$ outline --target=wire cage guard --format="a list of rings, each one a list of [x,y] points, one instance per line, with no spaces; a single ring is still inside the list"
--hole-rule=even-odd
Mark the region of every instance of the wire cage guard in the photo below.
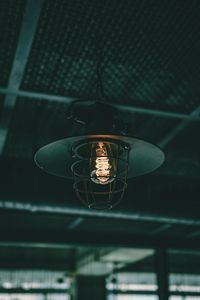
[[[133,178],[147,174],[155,170],[162,165],[165,159],[165,155],[161,149],[155,145],[140,139],[126,136],[98,134],[71,137],[58,140],[44,146],[37,151],[34,158],[37,166],[47,173],[64,178],[74,180],[74,188],[78,197],[87,207],[101,210],[110,209],[120,202],[123,197],[127,184],[127,178]]]
[[[74,175],[74,184],[73,186],[78,197],[86,206],[90,208],[103,210],[106,209],[110,209],[119,203],[123,196],[127,185],[128,164],[129,156],[129,150],[130,148],[128,144],[123,142],[105,138],[103,139],[92,139],[73,145],[72,150],[75,161],[72,165],[71,168]]]

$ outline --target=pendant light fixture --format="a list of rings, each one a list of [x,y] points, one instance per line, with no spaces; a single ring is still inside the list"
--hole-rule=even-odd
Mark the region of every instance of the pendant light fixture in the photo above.
[[[69,113],[68,119],[72,120],[72,131],[74,131],[74,123],[82,124],[81,135],[77,132],[76,136],[70,137],[57,141],[45,146],[38,151],[35,156],[35,163],[43,170],[54,175],[74,180],[73,186],[76,194],[80,200],[89,208],[98,209],[110,209],[120,202],[123,197],[127,184],[127,179],[146,174],[155,170],[164,162],[164,153],[157,146],[142,140],[128,136],[125,131],[120,128],[119,124],[124,123],[115,115],[120,115],[115,106],[108,104],[108,99],[105,95],[102,76],[103,72],[104,48],[105,41],[103,28],[104,16],[104,7],[99,1],[98,16],[94,21],[96,30],[95,34],[96,56],[96,92],[95,101],[87,101],[82,99],[72,102]]]
[[[123,197],[127,184],[127,179],[146,174],[151,172],[158,168],[164,161],[164,154],[160,148],[148,142],[135,138],[119,134],[116,124],[116,112],[115,108],[104,103],[94,102],[92,106],[87,106],[83,108],[83,102],[81,102],[82,108],[77,110],[73,109],[73,119],[85,125],[86,134],[62,139],[49,144],[39,149],[35,156],[35,162],[40,168],[48,173],[65,178],[74,180],[73,186],[77,196],[87,207],[95,209],[110,209],[120,202]]]

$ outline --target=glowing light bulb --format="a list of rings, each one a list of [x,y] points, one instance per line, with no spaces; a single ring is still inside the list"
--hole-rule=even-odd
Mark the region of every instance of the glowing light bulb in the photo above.
[[[95,158],[94,168],[95,168],[91,173],[91,180],[96,183],[99,184],[107,184],[111,183],[114,179],[114,167],[109,156],[109,155],[106,144],[102,142],[98,142],[96,146],[95,152],[96,160]]]

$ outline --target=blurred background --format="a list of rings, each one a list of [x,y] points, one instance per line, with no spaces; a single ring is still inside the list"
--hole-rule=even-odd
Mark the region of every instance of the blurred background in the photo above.
[[[147,300],[196,300],[200,298],[200,103],[200,1],[159,0],[95,0],[0,0],[0,300],[48,300],[52,299],[69,300],[105,300]],[[72,181],[45,174],[34,164],[34,154],[41,147],[58,139],[85,134],[88,125],[75,117],[69,118],[71,103],[76,99],[87,100],[101,100],[117,107],[116,122],[119,133],[144,139],[161,147],[165,153],[166,159],[162,167],[153,173],[136,179],[130,179],[123,201],[111,211],[101,211],[89,210],[80,203],[74,194]]]

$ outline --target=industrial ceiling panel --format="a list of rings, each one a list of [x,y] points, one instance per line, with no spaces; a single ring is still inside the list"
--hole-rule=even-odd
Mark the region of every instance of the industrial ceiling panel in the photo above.
[[[23,80],[22,88],[27,90],[78,97],[95,97],[104,94],[108,101],[150,108],[188,113],[192,112],[199,104],[200,87],[198,83],[200,79],[200,60],[199,56],[200,46],[200,24],[199,13],[200,5],[199,1],[186,1],[181,3],[167,0],[150,2],[137,0],[115,1],[61,1],[49,0],[44,4],[33,45]]]
[[[35,153],[38,148],[48,143],[63,137],[63,138],[70,134],[67,127],[67,112],[68,106],[64,103],[62,104],[54,102],[53,104],[47,101],[41,100],[34,101],[29,98],[22,98],[18,97],[15,109],[13,113],[8,135],[5,147],[5,152],[7,156],[22,158],[27,158],[32,160]]]
[[[1,0],[0,3],[0,85],[4,87],[7,85],[9,78],[10,72],[12,65],[18,39],[19,32],[25,6],[25,0],[14,0],[16,1],[8,0]]]

